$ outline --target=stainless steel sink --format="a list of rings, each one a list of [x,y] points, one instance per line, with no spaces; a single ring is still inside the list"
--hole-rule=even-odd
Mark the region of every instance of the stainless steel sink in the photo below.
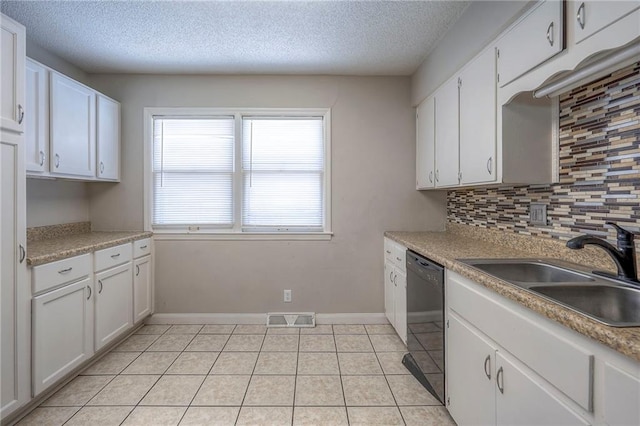
[[[503,280],[515,283],[552,283],[575,282],[590,282],[595,280],[590,276],[537,260],[511,260],[479,259],[477,260],[467,260],[465,263]]]
[[[596,318],[609,325],[618,326],[640,326],[640,290],[629,287],[601,284],[590,284],[588,285],[559,285],[529,286],[530,290],[562,304],[574,310]]]
[[[622,327],[640,326],[640,288],[625,282],[596,275],[581,266],[553,259],[461,259],[461,261],[490,275],[516,285],[527,291],[576,311],[609,326]]]

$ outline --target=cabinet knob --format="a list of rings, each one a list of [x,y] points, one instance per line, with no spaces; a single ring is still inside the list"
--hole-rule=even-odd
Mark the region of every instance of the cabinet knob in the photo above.
[[[585,18],[584,14],[585,2],[581,3],[577,11],[576,19],[581,29],[585,29]]]
[[[546,36],[550,46],[553,46],[554,45],[554,41],[553,32],[554,24],[552,21],[547,28]]]

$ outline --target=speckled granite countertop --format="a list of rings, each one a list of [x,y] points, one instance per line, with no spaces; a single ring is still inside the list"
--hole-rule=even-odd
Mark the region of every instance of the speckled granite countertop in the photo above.
[[[556,258],[598,268],[611,269],[607,256],[594,252],[569,250],[564,247],[564,242],[556,241],[545,241],[539,238],[520,236],[513,238],[500,232],[474,229],[463,225],[456,225],[443,232],[385,232],[386,236],[450,269],[536,312],[564,325],[577,332],[595,340],[633,359],[640,361],[640,327],[617,328],[604,325],[578,313],[530,293],[512,284],[489,275],[456,260],[470,258]]]
[[[35,241],[28,242],[27,247],[27,266],[35,266],[71,257],[122,244],[136,240],[153,236],[152,232],[128,231],[120,232],[92,232],[67,235]]]

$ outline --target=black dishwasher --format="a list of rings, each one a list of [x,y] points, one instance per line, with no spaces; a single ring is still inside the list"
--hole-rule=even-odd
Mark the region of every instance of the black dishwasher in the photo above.
[[[445,404],[444,370],[444,267],[409,250],[406,254],[407,286],[407,345],[409,352],[404,357],[402,362],[409,371],[419,380],[422,385],[442,403]]]

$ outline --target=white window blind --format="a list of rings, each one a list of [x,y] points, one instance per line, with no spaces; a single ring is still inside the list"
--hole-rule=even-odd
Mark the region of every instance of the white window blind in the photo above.
[[[324,222],[324,177],[325,169],[324,125],[322,117],[259,117],[243,117],[242,128],[242,228],[246,231],[318,232],[323,230]]]
[[[216,228],[231,228],[234,222],[233,207],[234,140],[234,117],[153,117],[153,210],[152,223],[155,228],[196,225],[210,226]]]

